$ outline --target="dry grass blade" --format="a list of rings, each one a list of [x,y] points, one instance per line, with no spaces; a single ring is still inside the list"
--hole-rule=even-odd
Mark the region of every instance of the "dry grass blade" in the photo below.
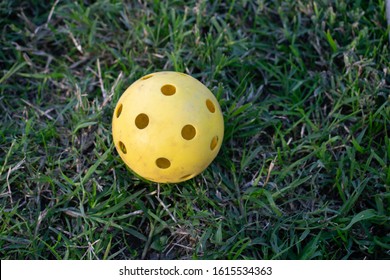
[[[99,82],[103,98],[103,100],[106,100],[107,99],[107,95],[105,90],[103,81],[101,73],[101,70],[100,61],[98,57],[97,62],[98,74]]]
[[[43,111],[39,108],[36,106],[32,104],[28,101],[23,99],[20,100],[35,110],[42,116],[44,116],[51,120],[53,120],[55,119],[48,114],[48,113],[52,111],[54,109],[52,108],[45,111]]]
[[[154,197],[159,201],[160,204],[169,215],[173,221],[177,224],[177,220],[176,219],[168,208],[162,200],[157,196]],[[181,226],[179,225],[178,225],[179,227]]]
[[[13,205],[13,201],[12,194],[11,186],[9,182],[9,178],[12,172],[14,172],[21,168],[22,168],[22,166],[25,162],[25,158],[24,158],[20,161],[13,167],[12,168],[10,167],[7,173],[6,179],[8,190],[8,194],[10,198],[11,204],[12,205]]]

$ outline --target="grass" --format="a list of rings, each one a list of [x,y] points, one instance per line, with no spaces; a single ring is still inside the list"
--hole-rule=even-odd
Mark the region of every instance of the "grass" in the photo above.
[[[130,1],[126,4],[119,1],[33,1],[1,1],[0,6],[0,249],[0,259],[390,259],[390,120],[389,31],[385,17],[385,1],[324,1],[287,0],[253,1]],[[219,155],[206,171],[195,178],[180,184],[164,184],[158,197],[156,184],[145,181],[127,170],[114,148],[111,133],[111,118],[116,101],[130,84],[145,74],[162,70],[173,70],[187,73],[203,82],[218,98],[225,117],[225,138]]]

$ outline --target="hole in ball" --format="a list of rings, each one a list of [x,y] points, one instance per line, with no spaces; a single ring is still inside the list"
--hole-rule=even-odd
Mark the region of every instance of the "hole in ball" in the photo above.
[[[154,76],[152,75],[154,74],[149,74],[151,75],[147,75],[141,78],[141,80],[146,80]]]
[[[189,124],[187,125],[186,125],[182,128],[181,133],[182,137],[186,140],[190,140],[194,138],[196,134],[196,130],[195,127]]]
[[[210,149],[213,150],[215,149],[218,143],[219,138],[217,137],[219,136],[214,136],[211,141],[210,145]]]
[[[135,119],[135,124],[138,129],[143,129],[147,127],[149,123],[149,118],[146,114],[142,113],[138,115]]]
[[[211,113],[214,113],[215,111],[215,107],[212,101],[208,99],[206,101],[206,105],[208,109]]]
[[[119,141],[119,147],[122,153],[125,154],[127,153],[127,150],[125,144],[123,142]]]
[[[162,168],[160,169],[165,169],[169,168],[171,164],[169,160],[166,158],[161,157],[156,160],[156,163],[157,167]]]
[[[119,104],[116,111],[116,116],[118,119],[121,114],[123,106],[122,104]]]
[[[176,93],[176,87],[172,85],[168,84],[167,84],[163,86],[162,85],[161,90],[162,94],[167,95],[165,96],[170,96]]]
[[[183,180],[188,179],[192,176],[192,174],[188,174],[186,175],[185,175],[179,178],[181,179],[179,180]]]

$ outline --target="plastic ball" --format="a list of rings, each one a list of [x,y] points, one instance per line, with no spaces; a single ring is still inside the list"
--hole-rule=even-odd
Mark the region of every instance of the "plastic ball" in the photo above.
[[[114,143],[117,150],[124,163],[139,176],[151,181],[161,183],[175,183],[184,181],[192,178],[205,170],[218,154],[221,146],[224,134],[224,125],[223,116],[217,100],[208,88],[196,79],[186,74],[175,72],[158,72],[144,76],[129,86],[117,102],[113,115],[112,130]]]

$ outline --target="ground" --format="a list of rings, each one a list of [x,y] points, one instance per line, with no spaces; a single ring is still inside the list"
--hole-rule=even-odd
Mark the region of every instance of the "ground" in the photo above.
[[[390,259],[390,120],[389,31],[386,21],[384,0],[374,1],[239,0],[233,1],[103,1],[7,1],[0,2],[0,259]],[[218,99],[224,115],[225,135],[220,154],[200,176],[180,184],[155,184],[142,179],[127,169],[114,148],[111,131],[111,120],[116,102],[129,85],[146,74],[163,70],[180,71],[191,75],[206,85]]]

